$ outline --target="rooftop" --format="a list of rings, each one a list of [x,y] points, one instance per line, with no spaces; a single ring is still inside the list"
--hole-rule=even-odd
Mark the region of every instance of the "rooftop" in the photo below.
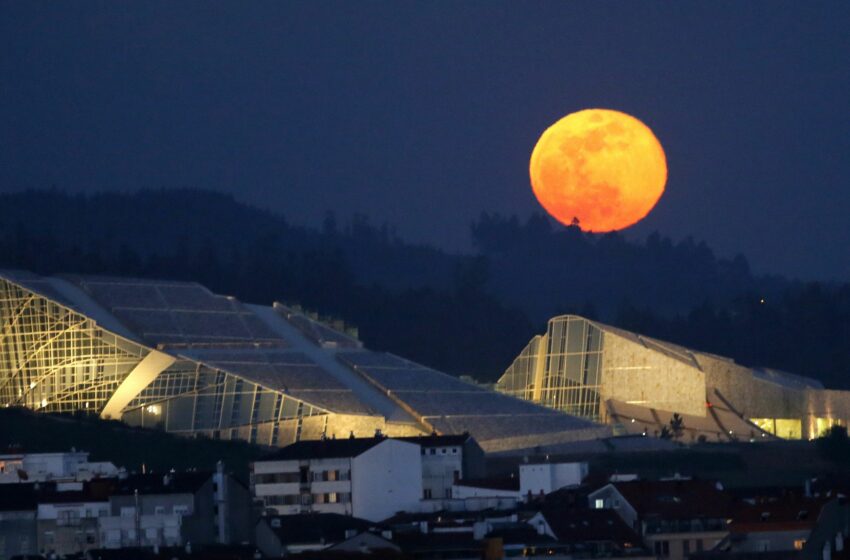
[[[720,489],[715,481],[689,480],[670,480],[652,481],[642,480],[626,482],[611,483],[642,518],[657,517],[667,520],[706,518],[727,518],[731,509],[731,497]]]
[[[282,544],[287,545],[313,543],[333,543],[345,540],[347,531],[352,530],[359,532],[365,531],[379,526],[372,522],[347,515],[332,513],[312,513],[308,514],[265,517],[259,523],[267,523],[272,532],[276,535]]]
[[[266,456],[261,460],[268,461],[341,458],[350,458],[358,456],[388,439],[383,437],[373,437],[371,438],[350,438],[315,440],[307,440],[296,442]]]

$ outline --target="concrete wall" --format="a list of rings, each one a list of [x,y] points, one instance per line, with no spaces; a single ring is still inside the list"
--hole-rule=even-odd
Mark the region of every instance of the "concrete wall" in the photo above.
[[[387,518],[400,511],[417,512],[422,493],[422,470],[420,445],[391,439],[387,439],[352,460],[352,494],[353,516],[373,521],[379,521]]]
[[[551,463],[520,465],[519,469],[520,485],[520,494],[524,497],[531,493],[534,497],[541,493],[546,494],[567,486],[578,486],[589,472],[587,463],[575,463]]]
[[[4,560],[16,555],[36,554],[38,550],[38,539],[36,515],[36,510],[30,511],[0,511],[0,557]]]
[[[455,480],[455,472],[458,479],[463,477],[463,447],[458,445],[433,448],[422,447],[422,468],[423,491],[430,491],[430,498],[452,498],[451,490]]]

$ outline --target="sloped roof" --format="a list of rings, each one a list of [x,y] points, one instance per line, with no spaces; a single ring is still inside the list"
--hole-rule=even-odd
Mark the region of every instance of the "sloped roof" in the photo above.
[[[263,517],[259,523],[266,523],[283,545],[305,544],[312,543],[336,543],[346,539],[346,532],[350,530],[361,532],[377,526],[377,524],[366,520],[347,515],[332,513],[311,513],[307,514]]]
[[[816,497],[808,498],[791,495],[761,500],[754,504],[744,502],[737,505],[732,514],[732,522],[729,529],[734,533],[746,533],[780,531],[807,530],[814,527],[824,505],[834,498],[828,497]]]
[[[137,491],[143,495],[172,494],[196,494],[201,488],[212,476],[212,472],[205,472],[191,472],[139,474],[131,475],[125,479],[121,480],[114,495],[132,495]]]
[[[268,461],[340,458],[351,458],[356,457],[387,440],[387,438],[379,437],[371,438],[351,438],[316,440],[305,440],[294,443],[266,456],[261,460]]]
[[[637,546],[640,542],[640,538],[622,519],[613,509],[579,509],[545,508],[540,511],[559,542],[573,544],[610,541],[621,547],[627,544]]]
[[[680,519],[715,518],[727,518],[731,510],[732,498],[720,489],[714,481],[688,479],[686,480],[671,480],[653,481],[643,480],[613,483],[614,487],[643,518],[656,517],[669,520]]]

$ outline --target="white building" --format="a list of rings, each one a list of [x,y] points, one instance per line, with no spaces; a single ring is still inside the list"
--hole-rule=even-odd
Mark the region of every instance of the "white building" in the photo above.
[[[72,450],[68,452],[44,453],[21,453],[0,455],[0,483],[38,482],[53,481],[85,481],[97,478],[114,477],[118,475],[118,470],[115,465],[110,462],[88,462],[89,453]]]
[[[287,446],[266,460],[255,462],[252,466],[252,493],[265,507],[279,515],[286,515],[312,512],[350,515],[372,521],[380,521],[400,511],[418,511],[419,501],[423,494],[421,450],[418,445],[399,440],[376,437],[303,441]]]
[[[572,463],[558,463],[524,464],[519,467],[520,491],[521,496],[528,498],[548,494],[562,488],[580,485],[588,473],[588,464],[584,462],[574,462]]]
[[[82,552],[99,546],[98,520],[109,514],[108,494],[114,485],[112,480],[102,480],[94,482],[57,482],[53,491],[45,492],[38,498],[37,515],[38,546],[41,551],[62,556]]]
[[[470,434],[450,435],[441,435],[433,434],[428,436],[405,437],[399,439],[421,446],[423,500],[444,500],[453,498],[452,486],[462,479],[481,477],[484,471],[483,451]]]

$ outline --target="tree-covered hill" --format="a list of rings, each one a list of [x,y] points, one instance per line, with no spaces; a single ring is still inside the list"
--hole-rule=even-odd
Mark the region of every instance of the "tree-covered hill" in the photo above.
[[[705,244],[689,239],[676,243],[655,233],[643,242],[630,242],[619,234],[587,235],[577,228],[556,226],[539,214],[524,222],[512,217],[484,215],[470,228],[476,254],[459,255],[403,241],[386,225],[372,225],[364,215],[342,220],[329,213],[320,228],[297,227],[276,214],[240,203],[230,196],[202,190],[162,190],[123,194],[71,195],[55,190],[0,194],[0,267],[28,269],[41,274],[70,273],[108,274],[198,281],[214,291],[254,303],[295,302],[304,307],[358,326],[364,343],[373,349],[391,351],[453,374],[469,374],[485,380],[496,380],[533,335],[543,331],[548,317],[574,311],[619,326],[734,358],[746,365],[770,366],[821,379],[830,386],[850,388],[850,316],[847,285],[806,284],[752,274],[745,258],[719,259]]]

